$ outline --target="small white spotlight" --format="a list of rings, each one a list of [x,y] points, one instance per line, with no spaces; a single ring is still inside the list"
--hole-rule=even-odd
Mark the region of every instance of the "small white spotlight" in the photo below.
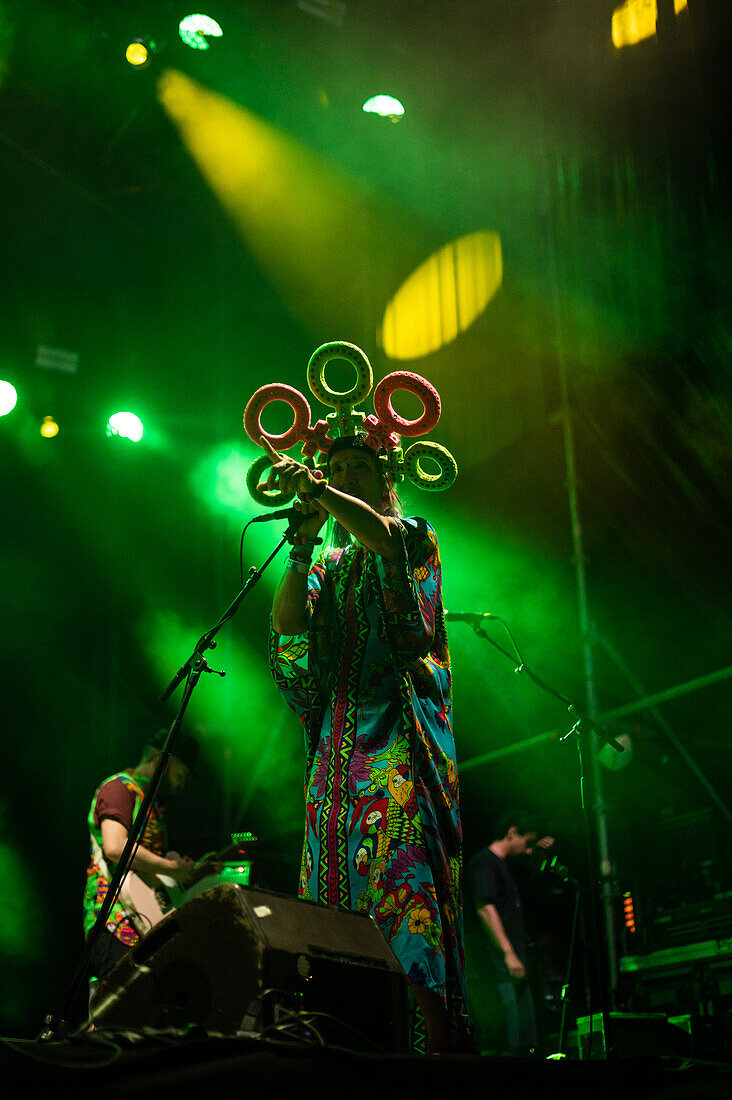
[[[4,380],[0,380],[0,416],[6,415],[12,411],[17,403],[18,396],[15,387],[8,381]]]
[[[139,442],[143,435],[143,426],[141,420],[135,414],[128,411],[120,411],[110,416],[107,427],[107,435],[114,435],[126,438],[133,442]]]
[[[398,121],[405,115],[405,109],[399,100],[391,96],[381,94],[370,98],[364,104],[362,110],[367,113],[374,113],[387,118],[394,122]]]
[[[210,47],[207,37],[222,37],[223,31],[217,21],[204,14],[197,13],[189,15],[182,19],[179,24],[179,34],[183,43],[190,48],[207,51]]]

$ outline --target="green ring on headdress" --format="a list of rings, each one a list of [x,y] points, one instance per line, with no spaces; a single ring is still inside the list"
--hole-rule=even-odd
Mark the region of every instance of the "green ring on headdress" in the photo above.
[[[439,444],[428,441],[413,443],[404,454],[404,462],[406,474],[414,484],[420,488],[430,491],[441,491],[450,487],[456,479],[458,474],[458,467],[456,461],[450,452]],[[440,473],[431,474],[422,468],[421,463],[423,459],[428,459],[438,465]]]
[[[292,500],[295,494],[283,492],[279,490],[271,492],[267,490],[259,490],[257,487],[265,472],[272,464],[268,456],[264,454],[258,457],[249,467],[246,477],[246,486],[251,496],[259,506],[276,508],[285,506]]]
[[[373,372],[369,361],[364,352],[355,345],[345,342],[331,342],[323,345],[315,351],[311,357],[307,370],[308,385],[313,395],[325,405],[337,409],[347,406],[356,406],[366,399],[373,386]],[[356,369],[356,381],[350,390],[341,392],[330,389],[325,380],[325,371],[328,364],[332,359],[341,359],[350,363]]]

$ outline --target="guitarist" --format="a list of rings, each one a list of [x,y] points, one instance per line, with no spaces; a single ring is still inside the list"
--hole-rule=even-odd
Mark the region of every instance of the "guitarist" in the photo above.
[[[84,897],[84,934],[88,935],[100,910],[117,863],[124,849],[131,828],[159,759],[168,731],[163,729],[145,746],[139,763],[106,779],[93,795],[88,817],[91,851]],[[189,772],[194,770],[199,743],[180,729],[175,740],[175,754],[171,753],[159,787],[158,801],[152,808],[131,864],[132,871],[168,875],[185,887],[193,876],[194,862],[187,856],[166,857],[169,847],[163,805],[172,797],[183,791]],[[109,913],[106,925],[95,944],[90,961],[91,991],[140,938],[140,933],[129,918],[123,905],[117,900]]]

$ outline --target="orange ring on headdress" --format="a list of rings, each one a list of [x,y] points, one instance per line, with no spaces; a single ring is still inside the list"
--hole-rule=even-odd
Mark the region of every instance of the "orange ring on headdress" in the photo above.
[[[373,397],[374,410],[379,418],[390,430],[412,439],[433,429],[439,421],[441,413],[441,402],[438,392],[427,380],[412,372],[406,371],[395,371],[384,377],[377,385]],[[400,390],[410,392],[420,400],[424,410],[422,416],[413,421],[408,421],[395,412],[391,403],[391,395]]]

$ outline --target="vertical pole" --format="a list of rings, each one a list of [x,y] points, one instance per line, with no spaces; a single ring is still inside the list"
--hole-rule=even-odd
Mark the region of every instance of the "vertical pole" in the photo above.
[[[560,353],[559,369],[561,412],[567,479],[567,487],[581,635],[587,711],[590,719],[596,719],[599,712],[597,703],[592,636],[593,632],[588,606],[585,556],[578,498],[574,443],[566,366]],[[592,875],[599,875],[604,922],[609,1008],[615,1007],[618,970],[613,905],[612,863],[609,852],[606,807],[603,795],[602,778],[598,757],[598,736],[593,732],[589,739],[589,750],[583,763],[591,772],[589,785],[583,793],[583,797],[591,790],[593,804],[589,808],[594,820],[599,867],[590,869]]]
[[[223,822],[223,830],[229,839],[234,830],[233,813],[232,759],[232,751],[230,747],[226,746],[223,752],[222,784],[223,786],[222,808]]]

